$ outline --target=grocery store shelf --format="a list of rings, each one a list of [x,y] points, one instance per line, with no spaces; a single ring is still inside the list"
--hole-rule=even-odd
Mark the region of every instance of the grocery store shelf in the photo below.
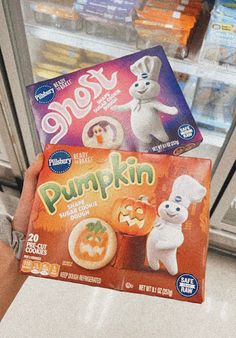
[[[121,57],[128,54],[131,54],[137,51],[134,45],[128,45],[124,43],[115,42],[107,39],[104,39],[81,32],[73,32],[61,30],[52,27],[48,27],[36,24],[25,24],[26,30],[27,32],[37,38],[44,40],[50,41],[67,45],[74,47],[90,50],[96,52],[106,54],[115,57]]]
[[[211,130],[204,128],[200,128],[203,137],[204,143],[204,144],[208,144],[216,147],[220,149],[223,145],[224,141],[225,143],[226,134],[219,132]]]
[[[236,85],[236,70],[234,67],[226,66],[217,66],[219,65],[213,63],[211,64],[196,62],[188,60],[188,58],[181,60],[169,58],[170,63],[174,71],[183,73],[195,76],[202,78],[214,80],[224,82],[227,84]]]
[[[219,229],[217,229],[212,227],[211,226],[209,236],[210,234],[210,246],[213,247],[225,250],[229,250],[229,252],[235,256],[236,256],[235,252],[236,242],[236,235],[233,233]],[[214,226],[213,223],[212,226]]]
[[[30,24],[26,23],[25,25],[27,33],[36,38],[68,45],[74,47],[82,48],[96,52],[103,53],[115,57],[119,57],[136,52],[137,50],[135,45],[104,39],[81,32],[72,32],[60,30],[53,27],[48,27],[37,24]],[[213,64],[206,64],[191,60],[187,58],[183,60],[169,58],[170,63],[174,71],[196,76],[224,82],[230,84],[236,85],[236,69],[232,67],[220,66]]]

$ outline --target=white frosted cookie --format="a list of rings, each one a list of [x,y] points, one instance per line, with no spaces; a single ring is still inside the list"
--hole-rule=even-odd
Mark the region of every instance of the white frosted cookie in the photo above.
[[[72,259],[75,263],[84,268],[91,270],[97,269],[101,268],[105,266],[111,261],[115,254],[117,249],[117,240],[116,235],[114,231],[111,226],[104,221],[98,218],[87,218],[76,225],[73,229],[69,237],[68,246],[69,252]]]
[[[84,146],[97,148],[118,149],[121,145],[123,141],[124,137],[124,132],[121,124],[115,119],[111,117],[107,116],[99,116],[89,121],[84,127],[82,135],[82,139]]]

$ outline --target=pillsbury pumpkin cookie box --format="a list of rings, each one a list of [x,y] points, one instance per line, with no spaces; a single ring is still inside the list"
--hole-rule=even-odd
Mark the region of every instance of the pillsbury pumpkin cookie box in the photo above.
[[[30,275],[114,289],[124,291],[200,303],[204,300],[205,269],[208,240],[208,223],[210,175],[211,165],[209,160],[202,159],[153,154],[60,145],[47,145],[44,152],[44,164],[40,174],[21,262],[21,272]]]
[[[199,145],[202,138],[181,91],[162,48],[158,46],[88,68],[32,85],[27,88],[40,140],[43,147],[47,144],[63,144],[102,148],[149,152],[154,153],[166,153],[178,155]]]

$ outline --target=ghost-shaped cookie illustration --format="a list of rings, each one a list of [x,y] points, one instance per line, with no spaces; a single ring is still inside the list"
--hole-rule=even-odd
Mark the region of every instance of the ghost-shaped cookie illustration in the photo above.
[[[175,115],[179,112],[176,107],[170,107],[158,101],[157,98],[160,92],[160,84],[157,82],[162,64],[161,60],[155,56],[145,56],[133,64],[130,68],[132,73],[137,76],[137,81],[130,87],[129,92],[134,99],[123,105],[116,105],[111,108],[114,111],[119,112],[131,110],[131,125],[133,132],[138,139],[147,144],[150,144],[153,136],[161,142],[167,142],[169,138],[164,128],[160,115],[162,113],[170,115]]]
[[[116,137],[116,128],[110,123],[106,121],[99,121],[99,122],[91,126],[88,131],[88,136],[92,141],[93,139],[94,146],[107,147],[109,147],[114,141]]]
[[[162,262],[166,268],[170,275],[175,275],[178,273],[178,266],[176,256],[178,246],[179,247],[184,243],[184,237],[182,231],[182,225],[188,218],[188,208],[191,203],[200,203],[206,194],[206,188],[193,178],[187,175],[181,175],[174,182],[171,194],[168,200],[161,203],[158,209],[158,213],[160,217],[157,218],[156,222],[147,239],[147,257],[149,265],[153,270],[159,270],[160,266],[160,262]]]

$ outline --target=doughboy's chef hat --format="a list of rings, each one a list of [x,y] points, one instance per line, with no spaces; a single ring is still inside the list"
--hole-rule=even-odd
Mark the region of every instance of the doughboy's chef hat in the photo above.
[[[200,184],[200,183],[190,176],[188,175],[182,175],[177,178],[174,182],[169,200],[181,205],[187,208],[189,207],[190,203],[200,203],[206,194],[206,188]]]
[[[136,75],[138,80],[143,79],[148,79],[156,81],[158,80],[159,75],[162,64],[161,60],[158,57],[154,56],[144,56],[144,57],[138,60],[130,67],[131,71],[134,75]]]

